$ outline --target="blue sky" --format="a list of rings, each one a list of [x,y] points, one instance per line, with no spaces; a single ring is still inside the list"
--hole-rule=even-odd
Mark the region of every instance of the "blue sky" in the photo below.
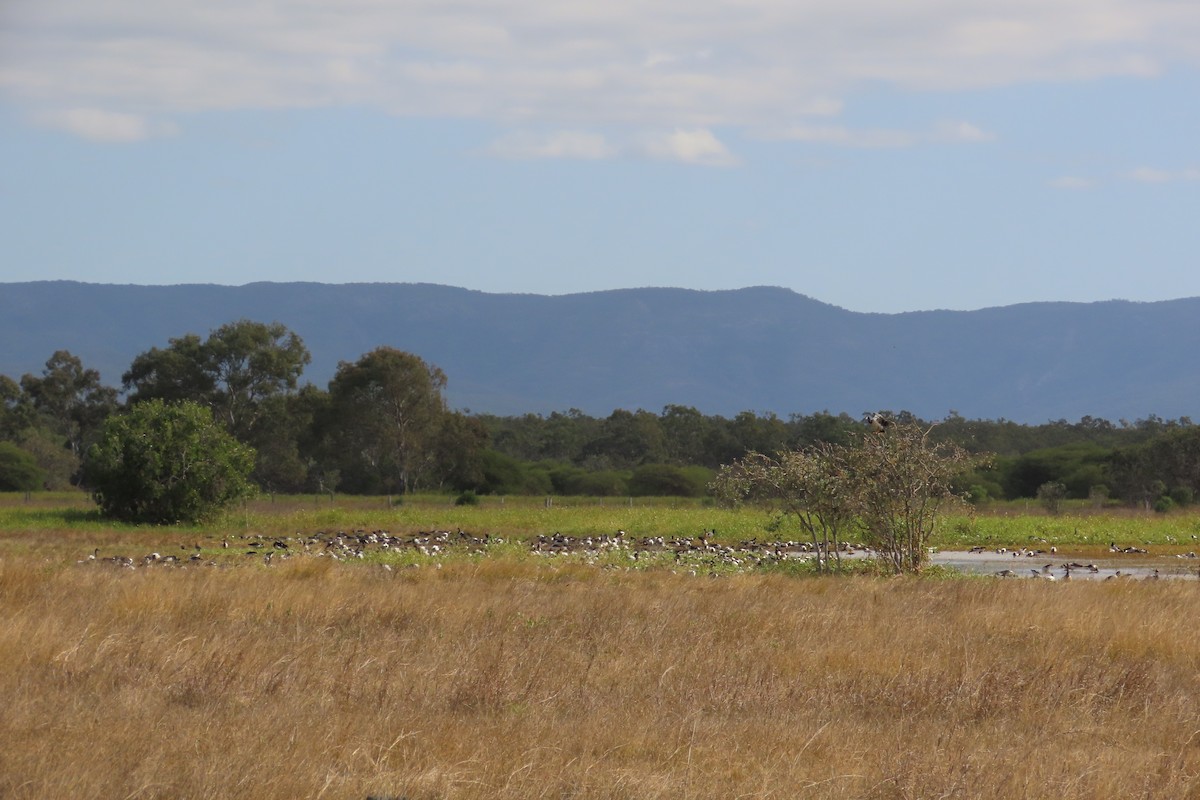
[[[939,308],[971,309],[1033,301],[1157,300],[1200,295],[1200,5],[1164,0],[825,0],[664,1],[378,0],[6,0],[0,9],[0,281],[67,279],[104,283],[433,282],[493,292],[566,293],[647,286],[723,289],[778,285],[851,310],[889,313]]]

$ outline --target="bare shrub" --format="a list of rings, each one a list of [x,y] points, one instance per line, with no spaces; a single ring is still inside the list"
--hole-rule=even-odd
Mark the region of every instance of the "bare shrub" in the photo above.
[[[727,502],[758,500],[773,504],[783,515],[795,520],[816,546],[818,566],[827,570],[831,553],[839,552],[839,536],[853,529],[875,550],[884,564],[894,572],[919,571],[928,560],[928,546],[945,503],[960,499],[952,485],[955,478],[981,462],[951,442],[931,443],[927,431],[915,425],[890,422],[886,429],[866,434],[849,446],[825,444],[796,451],[784,451],[773,457],[754,453],[722,469],[712,486],[715,494]]]

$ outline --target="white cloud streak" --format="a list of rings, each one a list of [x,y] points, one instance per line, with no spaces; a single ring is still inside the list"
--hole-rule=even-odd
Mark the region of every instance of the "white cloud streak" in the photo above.
[[[667,133],[648,134],[642,137],[638,151],[651,158],[707,166],[733,166],[739,163],[739,159],[730,152],[727,148],[711,131],[704,129],[677,130]]]
[[[35,123],[45,127],[62,130],[93,141],[114,143],[139,141],[153,137],[171,135],[177,132],[176,126],[169,122],[153,121],[141,116],[95,108],[70,108],[41,111],[33,116]]]
[[[772,138],[801,142],[859,148],[899,148],[913,146],[917,141],[917,137],[907,131],[883,129],[853,129],[840,125],[815,125],[801,124],[783,129],[773,134]]]
[[[697,132],[728,125],[753,131],[790,130],[789,138],[858,147],[906,147],[913,135],[891,130],[859,131],[811,120],[840,113],[842,98],[862,84],[884,84],[917,91],[956,90],[1034,82],[1156,75],[1174,63],[1200,64],[1200,5],[1161,0],[914,0],[848,0],[844,2],[753,0],[734,4],[720,0],[631,0],[539,2],[535,0],[462,0],[451,7],[435,0],[344,0],[321,3],[297,0],[9,0],[0,14],[0,92],[23,103],[34,115],[84,135],[126,142],[158,131],[156,120],[216,109],[370,106],[405,115],[485,119],[510,126],[571,131],[613,126],[670,132],[648,147],[703,163],[731,158]],[[941,131],[942,140],[983,141],[990,135],[965,122]],[[600,148],[594,138],[558,144],[577,157]]]
[[[539,134],[527,132],[513,132],[494,142],[487,150],[490,155],[507,159],[575,159],[592,160],[609,158],[617,154],[617,149],[601,134],[584,131],[559,131],[547,134]]]
[[[895,129],[857,129],[838,124],[798,124],[766,133],[767,138],[843,147],[872,149],[904,148],[932,142],[950,142],[977,143],[993,141],[997,136],[969,122],[963,121],[944,121],[928,131],[910,131]]]
[[[984,130],[969,122],[960,120],[961,121],[944,121],[938,127],[935,138],[943,141],[972,143],[989,142],[997,138],[995,134]]]
[[[593,160],[620,157],[635,157],[705,166],[724,167],[737,165],[741,162],[711,130],[701,128],[646,132],[623,140],[615,140],[602,134],[585,131],[558,131],[547,133],[524,131],[510,132],[487,147],[484,153],[495,157],[520,160],[545,159]]]
[[[1130,171],[1125,177],[1136,182],[1151,184],[1160,184],[1185,181],[1200,181],[1200,168],[1190,168],[1175,170],[1168,170],[1143,166]]]

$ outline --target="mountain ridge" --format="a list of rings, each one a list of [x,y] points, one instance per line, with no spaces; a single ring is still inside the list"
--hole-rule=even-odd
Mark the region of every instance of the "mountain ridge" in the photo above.
[[[371,283],[255,282],[236,287],[213,284],[142,285],[41,281],[0,285],[0,372],[18,380],[23,373],[38,374],[54,350],[68,349],[115,387],[135,355],[191,332],[203,336],[220,325],[241,318],[282,323],[303,337],[314,359],[302,378],[324,388],[340,361],[352,361],[380,344],[407,350],[442,368],[448,376],[447,397],[453,407],[503,415],[577,409],[604,417],[616,408],[658,410],[669,404],[692,406],[707,414],[732,415],[745,410],[786,414],[885,408],[937,419],[947,414],[1035,423],[1090,416],[1113,420],[1196,415],[1200,372],[1193,364],[1200,340],[1200,297],[1161,301],[1035,302],[965,311],[940,309],[889,314],[849,311],[788,289],[766,286],[711,291],[664,287],[607,290],[563,295],[499,294],[429,283]]]

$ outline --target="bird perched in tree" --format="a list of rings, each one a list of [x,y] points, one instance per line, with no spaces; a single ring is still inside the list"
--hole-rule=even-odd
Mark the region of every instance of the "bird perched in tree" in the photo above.
[[[880,412],[875,413],[866,415],[866,420],[870,426],[873,432],[883,434],[887,428],[894,423]]]

